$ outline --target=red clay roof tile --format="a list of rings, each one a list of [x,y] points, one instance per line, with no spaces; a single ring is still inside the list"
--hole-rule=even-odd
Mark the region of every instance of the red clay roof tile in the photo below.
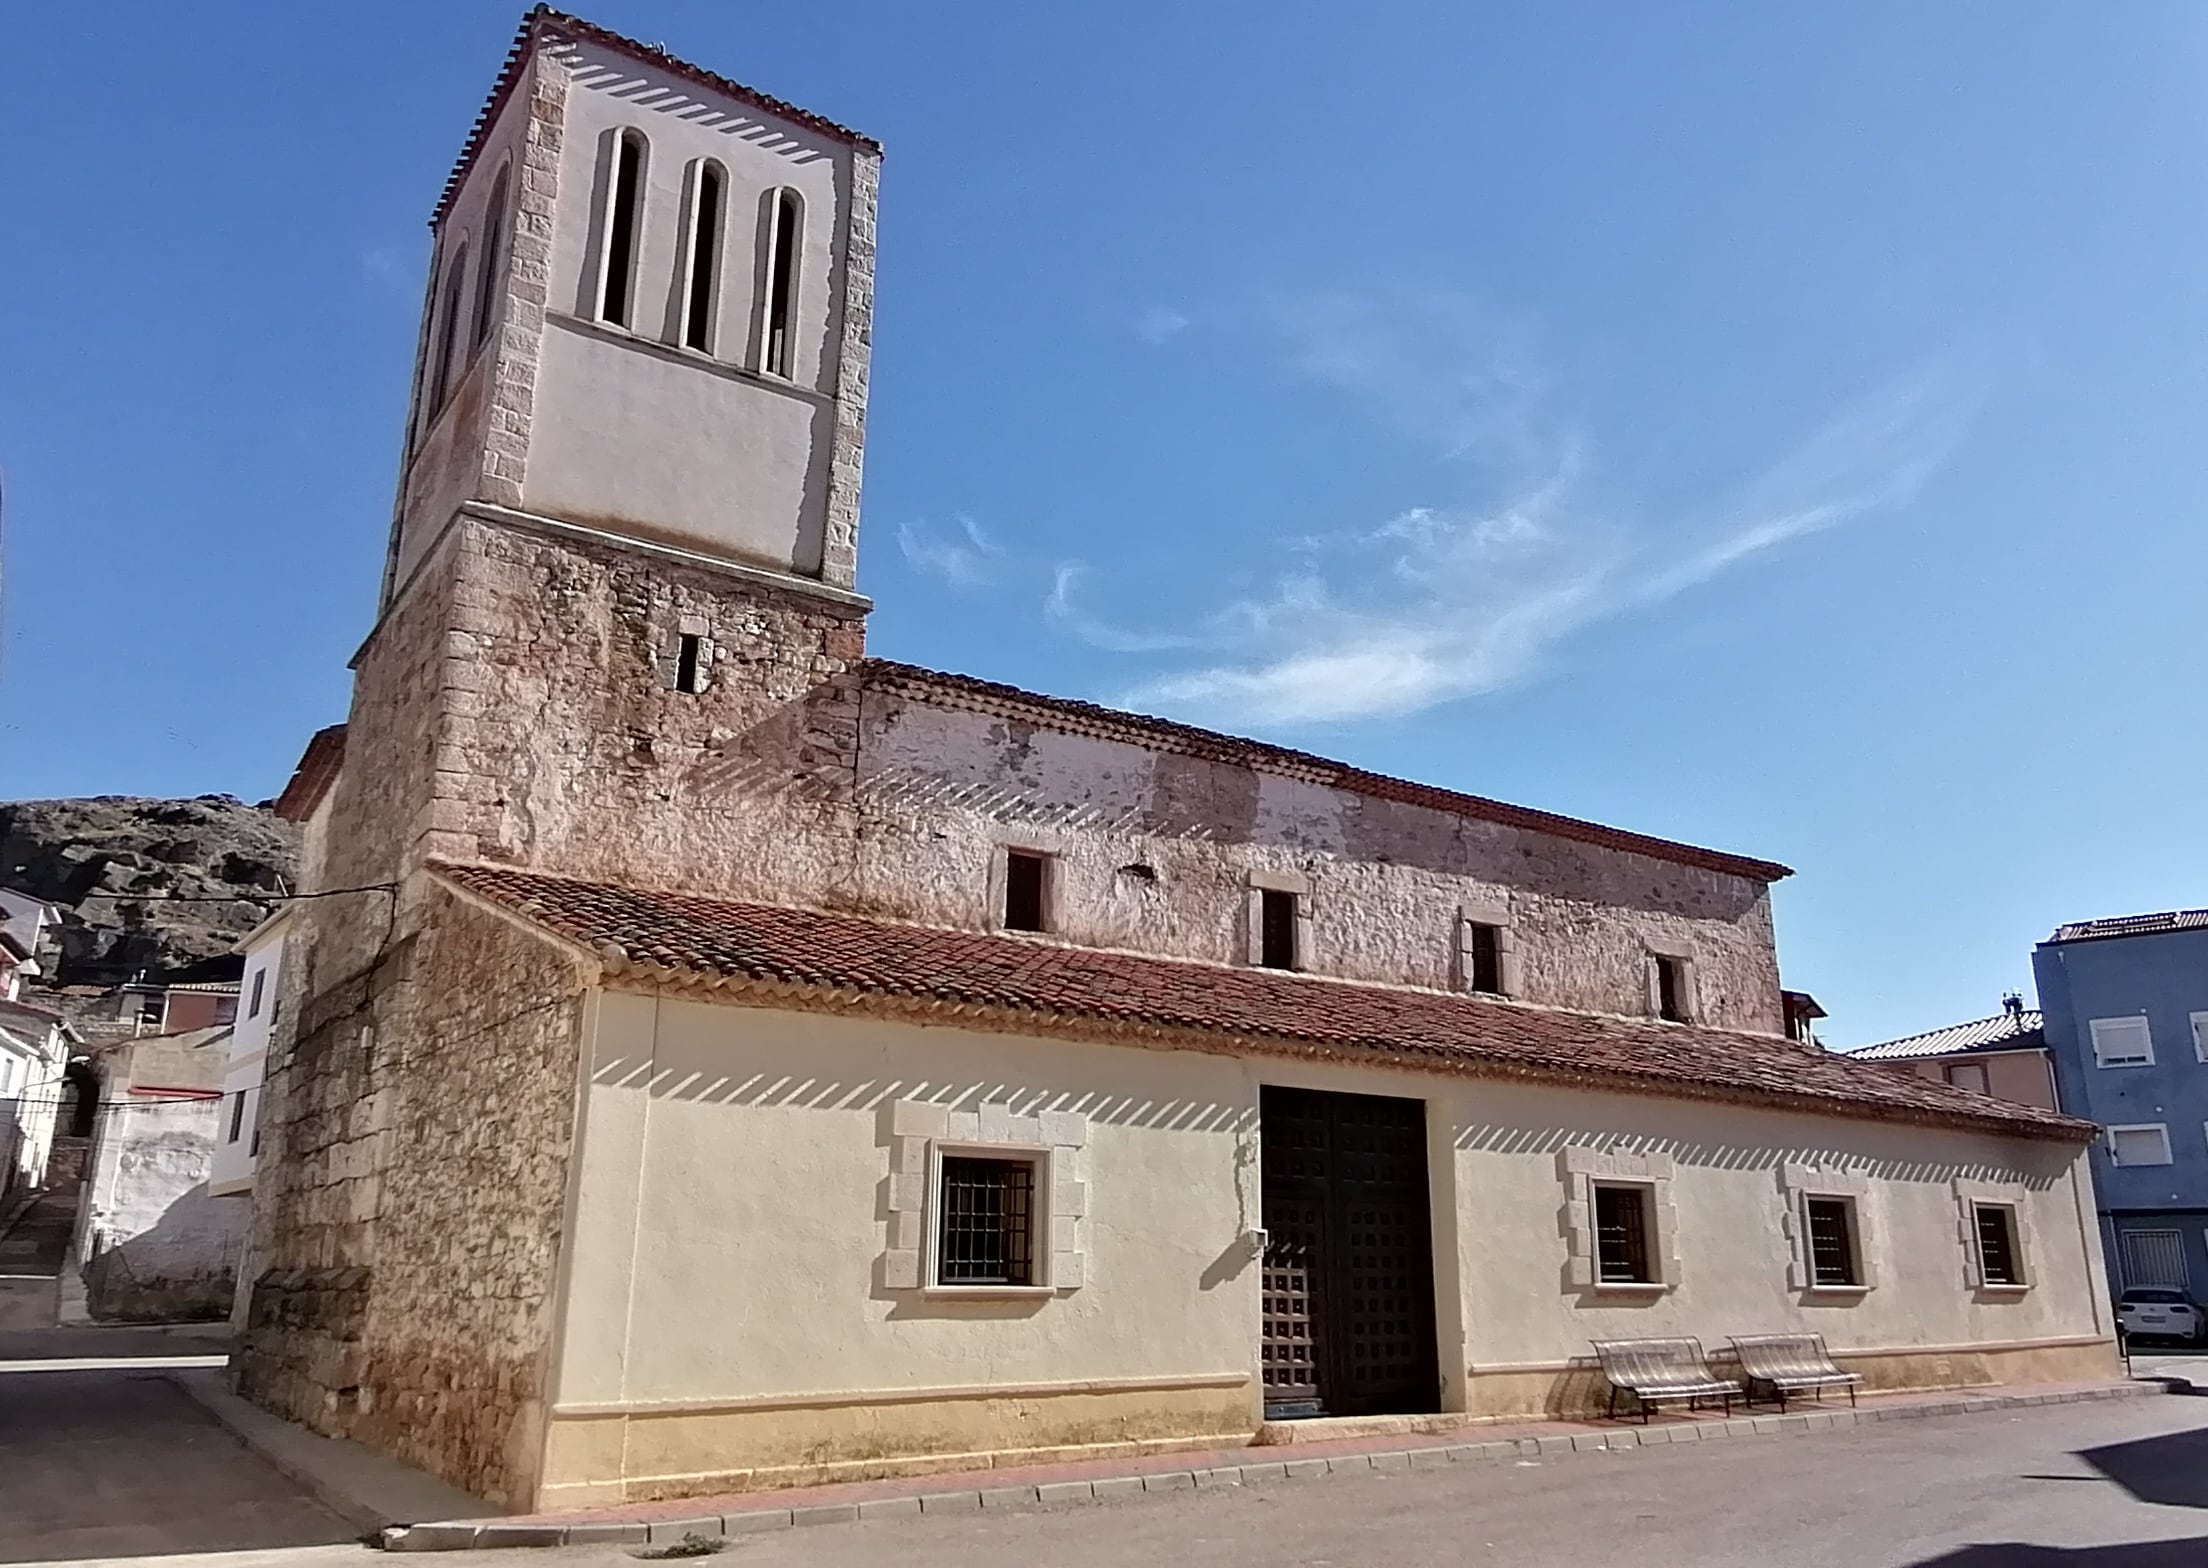
[[[433,869],[448,882],[612,963],[837,993],[958,1005],[1043,1033],[1072,1022],[1215,1040],[1221,1047],[1272,1042],[1417,1067],[1538,1078],[1687,1098],[1748,1100],[1818,1114],[1922,1123],[2083,1142],[2096,1131],[2087,1123],[1802,1047],[1784,1038],[1540,1008],[1466,996],[1087,949],[1027,938],[938,929],[851,916],[590,883],[489,866],[440,864]]]

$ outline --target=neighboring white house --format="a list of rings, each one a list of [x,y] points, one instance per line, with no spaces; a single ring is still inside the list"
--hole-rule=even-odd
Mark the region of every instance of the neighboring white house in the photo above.
[[[250,1195],[259,1148],[258,1125],[267,1046],[280,1011],[282,958],[289,913],[288,905],[260,925],[238,945],[245,957],[235,1020],[229,1035],[229,1055],[223,1083],[221,1114],[208,1189],[211,1197]]]
[[[22,981],[42,974],[38,958],[49,927],[59,923],[52,907],[19,891],[0,887],[0,1201],[44,1179],[73,1035],[60,1015],[20,1001]]]

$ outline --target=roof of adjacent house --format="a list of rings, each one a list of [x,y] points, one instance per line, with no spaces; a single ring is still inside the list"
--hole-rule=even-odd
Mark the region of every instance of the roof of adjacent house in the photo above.
[[[2208,928],[2208,908],[2162,912],[2068,923],[2058,927],[2048,942],[2057,943],[2114,938]]]
[[[274,802],[273,810],[278,817],[290,821],[303,821],[309,817],[338,774],[344,759],[347,725],[340,723],[324,727],[311,737],[289,781]]]
[[[433,229],[444,219],[539,38],[549,33],[586,41],[626,55],[742,103],[829,136],[878,153],[881,145],[871,138],[827,118],[748,87],[677,58],[659,46],[646,44],[541,3],[525,14],[496,81],[472,127],[429,221]]]
[[[2044,1048],[2043,1017],[2038,1010],[2005,1011],[2000,1014],[1865,1047],[1846,1053],[1856,1060],[1887,1061],[1989,1051]]]
[[[1522,1078],[1683,1098],[1746,1101],[1812,1113],[1974,1128],[1998,1133],[2083,1141],[2095,1132],[2088,1123],[1803,1048],[1786,1038],[1552,1009],[1465,995],[1078,947],[1043,939],[940,929],[856,916],[590,883],[491,866],[439,864],[432,869],[448,883],[594,956],[608,971],[772,1005],[824,1006],[907,1016],[926,1023],[1100,1037],[1191,1049],[1233,1049]]]
[[[872,657],[858,667],[868,687],[935,705],[954,705],[1059,730],[1277,774],[1378,799],[1397,801],[1768,883],[1793,874],[1786,866],[1376,773],[1298,750],[985,680]]]

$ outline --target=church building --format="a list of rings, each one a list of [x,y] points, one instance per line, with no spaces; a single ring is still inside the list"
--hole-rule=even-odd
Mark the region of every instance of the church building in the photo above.
[[[314,829],[269,1045],[241,1390],[317,1431],[354,1438],[510,1508],[552,1508],[968,1466],[1249,1442],[1271,1423],[1399,1415],[1481,1418],[1581,1411],[1601,1402],[1591,1339],[1815,1330],[1874,1389],[2105,1377],[2115,1361],[2081,1122],[1825,1052],[1788,1036],[1768,896],[1784,866],[1372,773],[1294,750],[870,656],[856,572],[882,152],[864,135],[570,16],[530,12],[433,213],[433,262],[378,614],[356,656],[349,722],[285,798]]]

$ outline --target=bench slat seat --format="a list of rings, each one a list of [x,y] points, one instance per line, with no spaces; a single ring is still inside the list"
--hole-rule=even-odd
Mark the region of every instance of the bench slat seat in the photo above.
[[[1843,1370],[1834,1363],[1820,1334],[1734,1336],[1730,1339],[1741,1366],[1751,1402],[1758,1384],[1770,1388],[1783,1412],[1789,1393],[1808,1391],[1820,1398],[1825,1388],[1846,1388],[1853,1407],[1862,1375]]]
[[[1717,1377],[1710,1369],[1699,1341],[1691,1338],[1592,1341],[1604,1375],[1610,1386],[1608,1412],[1614,1418],[1620,1393],[1630,1394],[1639,1406],[1645,1425],[1656,1405],[1669,1401],[1686,1401],[1690,1409],[1702,1399],[1720,1399],[1729,1414],[1731,1400],[1743,1392],[1738,1383]]]

